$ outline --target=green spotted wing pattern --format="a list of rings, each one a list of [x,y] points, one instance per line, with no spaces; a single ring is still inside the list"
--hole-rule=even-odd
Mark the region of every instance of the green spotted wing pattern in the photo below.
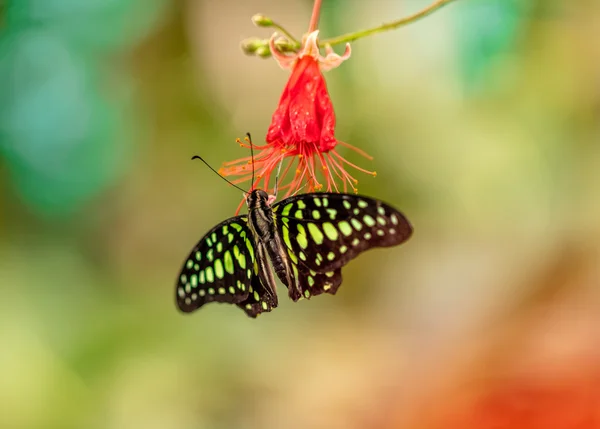
[[[185,260],[176,283],[176,302],[181,311],[189,313],[210,302],[230,303],[238,306],[251,317],[270,311],[278,305],[274,272],[288,289],[290,298],[295,301],[324,293],[335,294],[342,282],[342,267],[362,252],[371,248],[395,246],[407,240],[412,235],[412,226],[401,213],[386,203],[368,197],[333,193],[312,193],[291,197],[271,206],[271,198],[264,190],[254,189],[246,194],[249,215],[231,218],[216,226],[203,237]]]
[[[296,283],[295,291],[288,285],[291,299],[307,298],[326,292],[334,295],[342,281],[341,268],[360,253],[371,248],[395,246],[407,240],[412,235],[412,227],[406,218],[397,210],[384,202],[367,197],[348,194],[328,193],[313,193],[291,197],[273,205],[273,211],[276,225],[291,264]]]
[[[235,304],[242,309],[251,317],[255,317],[262,312],[271,310],[276,304],[268,295],[259,278],[254,239],[247,224],[247,216],[238,216],[229,219],[216,226],[203,237],[193,249],[184,263],[177,281],[176,292],[176,301],[180,310],[187,313],[191,312],[210,302],[218,302]]]

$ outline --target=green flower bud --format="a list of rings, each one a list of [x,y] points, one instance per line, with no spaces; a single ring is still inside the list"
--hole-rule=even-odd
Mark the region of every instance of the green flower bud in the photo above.
[[[274,43],[277,48],[278,51],[283,53],[290,52],[295,52],[296,50],[294,44],[284,37],[278,37],[275,41]]]
[[[273,24],[273,20],[264,15],[259,13],[260,14],[256,14],[252,17],[252,21],[256,26],[263,27],[271,27]]]
[[[256,52],[259,48],[268,44],[267,40],[256,38],[248,38],[243,40],[240,44],[241,49],[247,54],[252,54]]]
[[[271,56],[271,52],[269,46],[267,45],[263,46],[260,46],[260,47],[256,49],[255,54],[261,57],[266,58],[270,57]]]

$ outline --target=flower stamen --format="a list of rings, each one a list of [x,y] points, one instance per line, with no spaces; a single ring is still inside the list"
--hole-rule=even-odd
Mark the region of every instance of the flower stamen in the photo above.
[[[364,151],[346,142],[342,141],[338,141],[338,145],[339,144],[357,153],[372,162],[373,158],[373,157]]]
[[[370,175],[372,176],[376,176],[376,172],[374,171],[370,171],[362,168],[352,163],[341,156],[336,152],[338,151],[332,150],[334,151],[330,151],[343,162],[356,169],[357,170]]]

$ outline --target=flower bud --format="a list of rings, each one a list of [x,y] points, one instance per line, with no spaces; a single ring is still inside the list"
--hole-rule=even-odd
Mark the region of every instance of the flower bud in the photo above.
[[[263,45],[265,46],[261,46],[256,49],[255,54],[261,57],[266,58],[267,58],[271,56],[271,52],[269,46],[267,45]]]
[[[278,51],[283,53],[288,52],[294,52],[296,51],[295,47],[292,42],[290,42],[287,38],[283,37],[278,37],[275,41],[274,43],[277,48]]]
[[[256,14],[252,17],[252,21],[256,26],[263,27],[271,27],[273,24],[273,20],[264,15],[259,13],[260,14]]]
[[[259,48],[268,44],[267,40],[256,38],[248,38],[243,40],[240,44],[240,46],[244,53],[248,54],[252,54],[256,52]]]

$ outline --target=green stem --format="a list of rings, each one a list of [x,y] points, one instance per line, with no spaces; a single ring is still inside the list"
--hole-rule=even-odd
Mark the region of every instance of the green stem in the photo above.
[[[315,31],[318,25],[319,18],[322,0],[315,0],[313,6],[311,17],[309,24],[308,33]],[[277,30],[282,34],[298,49],[301,47],[301,42],[297,40],[294,36],[280,25],[273,21],[271,26]]]
[[[301,42],[296,39],[293,35],[276,22],[273,22],[271,26],[277,30],[296,46],[300,47],[301,43]]]
[[[327,45],[333,45],[355,41],[360,38],[386,31],[391,30],[418,20],[430,14],[454,0],[437,0],[429,6],[414,14],[398,20],[383,24],[377,27],[346,34],[332,38],[320,41],[318,46],[323,47]]]

